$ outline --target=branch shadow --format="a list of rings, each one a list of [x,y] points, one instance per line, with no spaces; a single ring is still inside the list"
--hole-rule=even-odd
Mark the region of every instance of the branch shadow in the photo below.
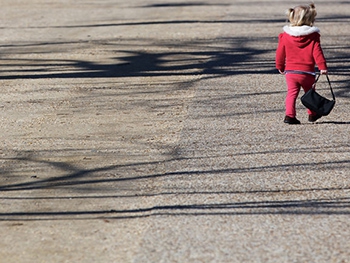
[[[188,1],[190,2],[184,2],[174,3],[176,2],[168,3],[152,4],[141,6],[143,8],[154,8],[171,7],[189,7],[208,6],[230,6],[230,4],[220,3],[216,3],[198,2],[192,2]]]
[[[116,44],[108,44],[115,47],[115,51],[126,55],[113,58],[114,62],[102,65],[97,62],[78,60],[32,60],[29,69],[19,69],[28,65],[26,60],[12,60],[21,62],[10,65],[18,68],[7,71],[6,67],[1,79],[34,79],[57,78],[110,78],[156,76],[184,76],[198,74],[221,76],[270,74],[275,73],[273,57],[262,59],[260,57],[274,53],[275,38],[259,38],[241,37],[220,39],[227,44],[227,48],[213,47],[213,51],[200,51],[203,47],[213,45],[212,41],[183,42],[175,44],[171,41],[158,44],[162,47],[181,49],[176,52],[157,52],[133,51],[126,49],[122,49]],[[246,215],[277,214],[322,214],[331,215],[338,214],[349,215],[349,198],[335,199],[325,199],[278,201],[237,202],[224,203],[156,206],[137,209],[113,210],[69,211],[39,212],[18,212],[0,213],[0,220],[57,220],[109,218],[114,219],[126,219],[146,217],[161,215],[169,216]],[[134,176],[122,176],[118,178],[93,178],[97,174],[117,169],[131,167],[140,167],[144,165],[160,165],[160,161],[119,165],[114,165],[84,169],[62,162],[39,161],[29,157],[20,157],[10,159],[15,162],[37,162],[63,171],[65,175],[46,179],[38,179],[21,183],[8,184],[0,186],[0,192],[36,190],[69,187],[84,186],[126,181],[132,182],[158,178],[183,176],[202,175],[238,174],[258,172],[284,171],[290,169],[301,169],[317,170],[319,166],[326,166],[325,170],[332,171],[349,165],[350,160],[327,162],[301,162],[296,164],[288,163],[279,165],[261,166],[238,168],[228,168],[205,170],[175,171]],[[96,25],[73,26],[80,27],[138,25],[192,23],[240,23],[241,20],[215,21],[199,21],[186,20],[182,21],[172,21],[129,23]],[[343,53],[334,52],[335,56],[330,62],[332,73],[340,75],[346,75],[349,69],[350,59],[343,59],[347,66],[340,68],[336,66],[337,59],[343,57]],[[268,43],[270,48],[253,48],[250,44],[256,44],[261,42]],[[337,96],[344,96],[349,89],[345,85],[342,89],[337,88]],[[251,23],[272,22],[281,22],[281,20],[252,20]],[[8,46],[6,48],[21,49],[19,53],[30,53],[30,49],[23,51],[23,47]],[[56,43],[40,43],[30,47],[60,45]],[[318,124],[349,124],[349,122],[321,122]],[[165,64],[174,60],[182,63],[176,65]],[[259,61],[259,69],[252,69],[252,65]],[[138,43],[141,47],[148,41],[140,39]],[[180,51],[184,47],[195,51]],[[6,170],[2,168],[1,173],[6,174]],[[69,70],[61,69],[68,66]],[[58,61],[61,67],[56,67]],[[339,21],[345,18],[338,17]],[[49,70],[48,66],[54,66]],[[342,83],[346,85],[347,80]]]
[[[145,208],[117,210],[114,209],[108,210],[73,211],[49,212],[20,212],[0,213],[0,221],[26,221],[65,220],[101,220],[133,219],[157,216],[220,216],[224,215],[228,216],[249,215],[341,215],[350,215],[350,198],[339,198],[337,199],[315,199],[307,200],[263,201],[241,202],[181,205],[154,206]]]
[[[279,170],[281,171],[285,171],[289,169],[299,169],[318,170],[320,166],[330,171],[346,167],[350,164],[350,160],[346,160],[327,162],[315,162],[295,163],[241,168],[229,168],[201,170],[180,171],[140,175],[136,176],[123,176],[119,178],[92,178],[97,175],[97,174],[121,168],[130,167],[134,167],[146,165],[159,165],[163,162],[158,161],[141,163],[136,163],[125,165],[114,165],[99,167],[92,169],[80,169],[66,163],[34,160],[30,158],[12,158],[12,160],[32,162],[38,162],[65,170],[66,174],[62,176],[55,177],[51,177],[47,179],[39,179],[35,181],[20,183],[9,184],[0,186],[0,192],[11,191],[36,190],[41,189],[51,189],[59,187],[71,187],[81,185],[92,185],[109,183],[113,182],[134,181],[149,179],[154,179],[158,178],[197,175],[195,176],[206,175],[235,174],[239,174],[257,172],[266,172]],[[175,160],[165,160],[163,163],[174,161]]]
[[[240,74],[270,74],[275,73],[274,64],[274,60],[261,60],[260,56],[274,51],[272,49],[266,50],[249,47],[252,42],[250,38],[227,38],[220,41],[228,44],[228,48],[220,48],[213,46],[212,40],[208,41],[184,42],[180,45],[171,42],[167,43],[162,42],[158,44],[161,49],[175,49],[180,50],[175,52],[151,52],[139,51],[136,43],[134,51],[120,48],[120,43],[115,45],[115,52],[124,55],[112,58],[116,63],[101,64],[97,62],[79,60],[11,59],[2,59],[9,64],[3,64],[4,69],[1,75],[1,79],[32,79],[55,78],[110,78],[133,77],[172,76],[190,76],[202,74],[209,75],[226,76]],[[33,52],[30,50],[40,47],[44,47],[42,43],[30,45],[26,47],[13,47],[11,52],[24,54]],[[273,38],[254,39],[253,42],[274,42]],[[248,62],[253,63],[259,59],[259,70],[252,69]],[[104,45],[113,46],[113,39],[110,43],[102,43],[96,42],[95,45]],[[147,39],[139,39],[138,41],[142,47],[142,42],[148,42]],[[48,49],[52,45],[57,45],[57,43],[46,43]],[[76,43],[77,46],[82,43]],[[21,51],[17,49],[26,49]],[[216,49],[211,52],[210,49]]]
[[[328,124],[343,125],[349,125],[350,123],[350,122],[338,121],[321,121],[316,123],[317,124]]]

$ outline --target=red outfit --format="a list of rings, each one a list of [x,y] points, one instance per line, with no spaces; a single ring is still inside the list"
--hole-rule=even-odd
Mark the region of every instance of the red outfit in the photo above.
[[[286,77],[287,87],[287,94],[285,102],[286,106],[285,113],[285,115],[295,119],[296,115],[296,110],[295,103],[296,105],[296,100],[300,91],[300,87],[302,87],[304,91],[305,92],[306,92],[310,89],[311,89],[315,81],[315,76],[310,74],[286,74],[285,77]],[[310,115],[316,115],[316,113],[311,111],[312,110],[307,109],[307,113]]]
[[[286,99],[286,115],[292,118],[296,117],[295,105],[301,86],[305,92],[312,88],[314,81],[315,63],[318,66],[319,70],[327,70],[326,62],[320,43],[320,36],[318,28],[306,26],[294,27],[284,26],[284,33],[279,34],[279,40],[278,47],[276,51],[276,68],[282,72],[286,72],[286,77],[288,89]],[[313,115],[317,114],[309,110],[308,109],[308,114]],[[295,71],[299,71],[296,75]]]

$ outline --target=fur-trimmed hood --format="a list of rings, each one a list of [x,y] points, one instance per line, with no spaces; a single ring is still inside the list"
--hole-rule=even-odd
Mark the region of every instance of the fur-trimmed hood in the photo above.
[[[313,33],[320,33],[320,32],[319,28],[312,26],[312,27],[304,25],[302,26],[289,26],[287,25],[283,27],[284,32],[292,36],[298,37],[299,36],[304,36],[309,35]]]
[[[320,36],[319,32],[321,31],[316,27],[304,26],[284,26],[284,34],[283,34],[286,41],[291,43],[291,44],[296,46],[300,48],[303,48],[307,46],[313,41],[319,41]]]

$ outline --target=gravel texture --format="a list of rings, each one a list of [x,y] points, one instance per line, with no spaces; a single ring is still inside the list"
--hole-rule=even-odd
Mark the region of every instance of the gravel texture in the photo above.
[[[2,233],[0,241],[0,262],[165,262],[350,262],[350,159],[349,46],[349,2],[316,1],[316,6],[319,14],[316,22],[322,33],[322,43],[337,101],[332,113],[314,123],[308,123],[306,110],[298,100],[297,113],[302,125],[287,125],[283,123],[284,114],[285,80],[274,68],[274,56],[279,34],[285,24],[284,10],[301,2],[294,1],[167,1],[79,0],[75,1],[17,0],[4,2],[1,7],[0,78],[1,87],[0,100],[1,141],[0,156],[0,225]],[[324,96],[330,96],[325,78],[321,78],[317,88]]]

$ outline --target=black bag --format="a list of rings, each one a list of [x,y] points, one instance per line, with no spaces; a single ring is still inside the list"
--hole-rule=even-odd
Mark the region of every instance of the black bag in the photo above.
[[[333,100],[330,100],[322,96],[315,91],[315,87],[320,75],[318,75],[312,88],[301,97],[301,101],[304,106],[322,116],[326,116],[330,113],[333,108],[335,104],[335,98],[328,75],[326,75],[329,85],[332,94]]]

